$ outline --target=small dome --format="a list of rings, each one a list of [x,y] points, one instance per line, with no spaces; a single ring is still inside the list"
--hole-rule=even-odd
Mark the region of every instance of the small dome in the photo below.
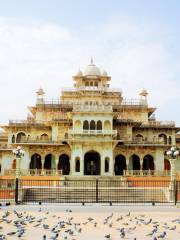
[[[102,74],[100,75],[104,76],[108,76],[107,71],[103,69],[102,72]]]
[[[149,94],[148,93],[144,88],[140,93],[139,95],[145,97]]]
[[[101,73],[99,68],[94,64],[92,59],[91,58],[91,63],[87,66],[84,72],[84,76],[101,76]]]
[[[45,94],[42,88],[39,88],[37,92],[35,93],[38,95],[44,95]]]
[[[83,74],[81,70],[79,69],[77,73],[76,72],[76,76],[82,76]]]

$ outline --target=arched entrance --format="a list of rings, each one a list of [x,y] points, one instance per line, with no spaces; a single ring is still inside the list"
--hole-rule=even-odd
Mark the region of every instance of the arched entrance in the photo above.
[[[152,156],[148,154],[149,155],[146,155],[143,159],[143,170],[154,170],[155,166],[154,168],[154,160]]]
[[[62,174],[65,175],[69,175],[70,171],[70,167],[69,156],[65,154],[62,154],[59,158],[58,166],[58,170],[62,170]]]
[[[100,155],[99,153],[94,151],[89,151],[91,152],[87,152],[84,157],[84,175],[100,175],[100,169],[101,165],[100,160],[101,162]]]
[[[51,170],[52,169],[56,169],[55,158],[52,154],[48,154],[47,156],[46,154],[44,165],[44,169]]]
[[[12,163],[12,169],[16,169],[16,159],[14,159]]]
[[[171,170],[171,165],[169,160],[168,159],[164,159],[164,170],[167,171]]]
[[[125,156],[124,156],[120,154],[121,155],[116,156],[115,161],[114,169],[115,175],[123,175],[123,170],[126,170],[126,160]]]
[[[135,154],[133,154],[130,158],[129,166],[129,170],[140,170],[140,160],[139,156],[138,156]]]
[[[29,167],[31,169],[42,169],[41,155],[40,157],[40,155],[36,153],[37,154],[34,154],[32,155]]]

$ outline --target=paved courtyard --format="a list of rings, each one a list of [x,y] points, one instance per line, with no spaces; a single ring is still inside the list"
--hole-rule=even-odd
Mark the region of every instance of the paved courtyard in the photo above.
[[[166,206],[119,206],[97,205],[89,205],[85,206],[77,205],[20,205],[18,206],[1,207],[0,212],[0,240],[5,239],[10,239],[14,240],[19,239],[40,240],[52,239],[86,240],[92,240],[110,239],[114,240],[121,239],[134,239],[138,240],[147,239],[169,239],[176,240],[180,239],[180,209],[176,207]]]

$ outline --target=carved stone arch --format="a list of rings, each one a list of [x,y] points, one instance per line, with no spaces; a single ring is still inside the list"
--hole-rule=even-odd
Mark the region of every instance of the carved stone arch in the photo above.
[[[16,135],[16,143],[19,143],[26,139],[26,133],[23,131],[19,131]]]
[[[148,154],[144,156],[143,161],[143,170],[155,170],[155,168],[154,157],[150,154]]]
[[[169,143],[168,142],[168,139],[166,134],[164,133],[160,133],[158,136],[159,141],[165,144]]]

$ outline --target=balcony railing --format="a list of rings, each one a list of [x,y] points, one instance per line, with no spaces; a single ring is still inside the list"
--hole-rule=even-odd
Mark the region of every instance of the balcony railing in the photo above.
[[[59,138],[56,140],[52,140],[51,138],[41,139],[30,138],[22,137],[15,142],[14,144],[20,143],[24,144],[28,143],[26,144],[62,144],[62,140],[63,141],[69,138],[67,137],[69,136],[67,136],[63,138]]]
[[[70,92],[85,91],[99,91],[112,92],[116,92],[121,93],[122,91],[121,89],[117,88],[111,88],[103,87],[87,86],[82,86],[78,88],[62,88],[62,93]]]
[[[76,130],[70,129],[68,132],[69,134],[74,135],[117,135],[117,130]]]
[[[45,126],[44,123],[45,122],[36,122],[34,119],[33,121],[31,120],[32,121],[26,120],[9,120],[9,125],[23,126],[27,125],[36,126]]]
[[[144,123],[140,126],[143,127],[175,127],[175,122],[173,121],[149,121],[148,123]]]
[[[112,106],[110,105],[97,105],[81,104],[77,105],[79,104],[73,106],[73,111],[76,112],[89,112],[87,111],[94,112],[112,112]]]
[[[147,100],[143,99],[123,99],[122,103],[120,104],[122,105],[127,106],[131,105],[130,106],[134,105],[132,106],[147,106],[148,105]]]
[[[123,173],[124,176],[170,176],[171,171],[169,170],[161,170],[163,171],[157,170],[124,170]],[[178,171],[177,174],[178,175],[179,175]]]
[[[43,176],[47,176],[62,175],[62,170],[52,169],[21,169],[19,174],[22,176],[26,176],[29,175],[33,176],[34,175]],[[5,169],[4,171],[4,175],[8,175],[15,176],[17,171],[16,169],[11,169],[9,170]]]

